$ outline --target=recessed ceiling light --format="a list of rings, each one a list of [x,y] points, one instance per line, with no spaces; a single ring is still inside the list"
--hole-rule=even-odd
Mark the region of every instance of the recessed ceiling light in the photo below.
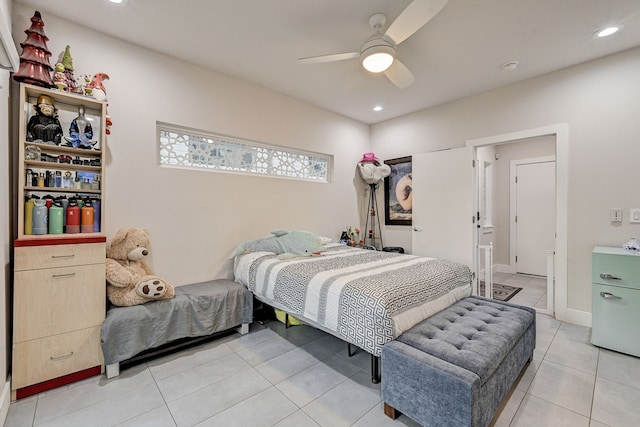
[[[595,33],[594,37],[599,38],[601,38],[609,36],[616,33],[622,29],[622,25],[616,25],[618,26],[613,26],[605,28]]]
[[[383,109],[383,107],[381,106],[376,106],[372,109],[377,112],[378,111],[382,111]]]

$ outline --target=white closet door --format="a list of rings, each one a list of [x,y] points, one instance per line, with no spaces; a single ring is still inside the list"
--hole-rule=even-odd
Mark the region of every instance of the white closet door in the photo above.
[[[543,276],[547,276],[547,250],[555,250],[555,161],[533,163],[518,164],[516,171],[517,178],[516,185],[516,258],[516,272]]]

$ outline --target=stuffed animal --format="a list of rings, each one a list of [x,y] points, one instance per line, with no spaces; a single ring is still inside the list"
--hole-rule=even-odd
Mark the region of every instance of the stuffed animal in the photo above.
[[[107,296],[111,303],[117,306],[129,306],[143,304],[149,301],[174,298],[175,294],[173,286],[162,278],[155,276],[152,270],[145,264],[144,259],[149,253],[150,244],[148,231],[138,228],[120,229],[107,245],[106,254],[106,268]]]
[[[260,238],[240,244],[233,252],[230,258],[234,258],[239,255],[247,251],[262,251],[273,252],[277,254],[279,259],[286,259],[303,256],[308,256],[326,250],[322,244],[320,237],[310,232],[304,231],[273,230],[270,236]]]

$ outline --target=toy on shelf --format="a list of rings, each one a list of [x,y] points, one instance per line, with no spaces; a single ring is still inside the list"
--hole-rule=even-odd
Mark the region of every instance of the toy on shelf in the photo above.
[[[108,80],[109,76],[105,73],[98,73],[93,76],[91,81],[85,86],[85,93],[99,100],[103,101],[107,99],[106,90],[103,84],[103,80]]]
[[[27,126],[26,141],[35,142],[53,145],[60,145],[62,140],[63,132],[60,122],[58,118],[57,110],[51,97],[47,95],[39,95],[36,103],[33,107],[36,114],[30,118]]]
[[[98,141],[90,141],[93,136],[93,130],[89,120],[86,119],[84,106],[80,105],[78,108],[78,115],[71,123],[69,131],[71,137],[65,137],[67,147],[70,146],[77,148],[91,149]]]

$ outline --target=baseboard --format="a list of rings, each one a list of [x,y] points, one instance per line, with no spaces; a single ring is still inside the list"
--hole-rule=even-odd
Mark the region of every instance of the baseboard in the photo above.
[[[508,265],[502,264],[496,264],[493,266],[494,272],[495,272],[511,274],[515,274],[516,273],[515,268],[515,266]]]
[[[0,425],[5,425],[5,423],[8,413],[11,400],[11,377],[9,376],[6,381],[2,389],[2,393],[0,395]]]
[[[555,319],[574,324],[588,327],[592,327],[592,313],[567,308],[563,310],[556,310]]]

